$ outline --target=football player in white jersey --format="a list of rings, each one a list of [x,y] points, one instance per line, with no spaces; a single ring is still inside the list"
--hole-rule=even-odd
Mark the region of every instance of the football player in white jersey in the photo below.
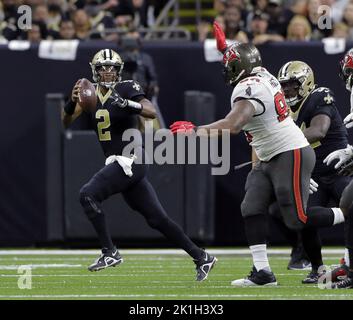
[[[281,214],[286,225],[293,230],[300,230],[308,224],[310,219],[306,214],[306,205],[309,195],[309,185],[311,174],[315,164],[315,154],[302,132],[289,116],[289,112],[281,86],[276,78],[263,68],[260,54],[256,47],[250,44],[237,43],[227,47],[224,34],[216,22],[214,26],[218,48],[223,54],[224,73],[227,82],[235,88],[231,97],[231,110],[225,118],[210,124],[197,127],[192,123],[187,121],[177,121],[170,126],[173,133],[191,133],[195,131],[200,134],[211,133],[211,130],[228,130],[235,135],[244,130],[249,141],[260,161],[254,167],[249,174],[245,186],[246,193],[240,208],[244,219],[245,230],[253,261],[253,269],[246,278],[232,281],[232,285],[237,286],[277,285],[277,281],[270,267],[267,255],[267,213],[269,205],[274,201],[278,202]]]
[[[353,288],[353,211],[353,181],[344,189],[340,202],[340,208],[347,216],[345,223],[345,243],[346,247],[345,258],[345,263],[340,269],[346,272],[348,276],[340,281],[333,283],[333,288]],[[353,93],[352,89],[353,85],[353,49],[350,49],[345,55],[340,64],[341,69],[340,76],[345,82],[347,90],[351,92],[351,107],[350,114],[344,118],[344,122],[347,128],[353,128]],[[325,158],[324,162],[328,165],[336,161],[335,168],[338,169],[340,174],[351,176],[353,175],[353,148],[350,144],[345,149],[341,149],[333,152]]]

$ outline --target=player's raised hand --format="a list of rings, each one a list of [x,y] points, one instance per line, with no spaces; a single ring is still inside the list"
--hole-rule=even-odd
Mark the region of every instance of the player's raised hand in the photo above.
[[[170,127],[171,132],[174,134],[179,134],[177,133],[186,134],[190,134],[194,132],[196,127],[192,122],[186,121],[175,121]]]
[[[353,127],[353,113],[348,114],[346,117],[345,117],[343,121],[346,127],[347,129],[348,127],[348,129]]]
[[[121,108],[125,108],[128,104],[128,103],[127,99],[122,98],[118,92],[112,87],[110,87],[110,89],[112,92],[110,98],[114,100],[114,101],[110,104],[115,105]]]
[[[222,53],[226,52],[227,46],[225,34],[219,23],[216,21],[214,21],[213,26],[213,32],[217,42],[217,49]]]
[[[352,158],[353,158],[353,147],[349,145],[346,147],[348,148],[337,150],[329,154],[323,161],[325,164],[330,165],[334,160],[338,160],[339,161],[335,164],[334,168],[337,169],[343,164],[345,163]]]
[[[74,102],[78,102],[79,100],[80,85],[81,79],[79,79],[74,86],[72,92],[71,96],[71,100]]]

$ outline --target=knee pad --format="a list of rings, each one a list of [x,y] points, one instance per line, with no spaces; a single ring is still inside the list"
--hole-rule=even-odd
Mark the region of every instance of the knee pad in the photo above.
[[[98,215],[98,214],[102,214],[102,211],[100,207],[100,203],[97,201],[95,199],[91,192],[89,192],[88,188],[84,186],[80,191],[80,202],[85,212],[89,218],[92,218]]]
[[[291,206],[293,201],[292,199],[293,195],[293,191],[290,189],[286,187],[281,187],[276,190],[276,197],[279,207],[282,207]]]
[[[259,207],[255,202],[255,204],[248,201],[243,200],[241,204],[241,213],[243,218],[250,217],[257,215],[266,215],[267,213],[267,208]]]

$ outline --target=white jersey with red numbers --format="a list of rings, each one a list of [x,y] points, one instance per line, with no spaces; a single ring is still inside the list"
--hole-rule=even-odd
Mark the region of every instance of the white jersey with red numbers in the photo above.
[[[234,106],[234,102],[245,99],[252,103],[255,108],[255,114],[251,120],[242,128],[244,130],[248,140],[261,161],[268,161],[276,155],[283,152],[304,147],[310,145],[300,129],[289,116],[289,109],[286,104],[284,96],[280,84],[277,79],[264,68],[258,67],[252,75],[239,82],[234,89],[232,94],[231,101],[232,109]]]

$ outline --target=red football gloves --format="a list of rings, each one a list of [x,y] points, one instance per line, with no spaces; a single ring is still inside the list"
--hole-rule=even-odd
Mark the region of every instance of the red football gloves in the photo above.
[[[222,53],[226,52],[227,46],[225,34],[221,27],[217,21],[214,21],[213,25],[213,29],[214,35],[216,39],[217,43],[217,49]]]
[[[175,121],[170,127],[171,132],[174,134],[182,133],[185,134],[190,134],[194,132],[196,127],[194,124],[188,121]]]

